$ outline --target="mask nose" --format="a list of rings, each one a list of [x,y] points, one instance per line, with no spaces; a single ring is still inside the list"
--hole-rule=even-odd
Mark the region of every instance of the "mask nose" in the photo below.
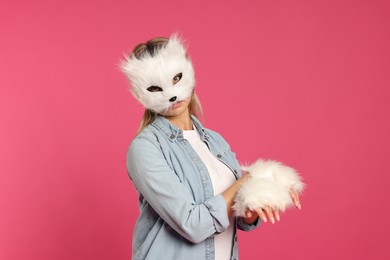
[[[174,102],[177,98],[177,96],[175,96],[169,99],[170,102]]]

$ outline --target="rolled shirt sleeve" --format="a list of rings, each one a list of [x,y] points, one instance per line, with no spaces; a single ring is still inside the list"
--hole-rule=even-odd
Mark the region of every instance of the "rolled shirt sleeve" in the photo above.
[[[259,217],[256,220],[253,224],[248,224],[244,222],[242,217],[237,217],[237,228],[244,231],[251,231],[257,228],[262,223]]]

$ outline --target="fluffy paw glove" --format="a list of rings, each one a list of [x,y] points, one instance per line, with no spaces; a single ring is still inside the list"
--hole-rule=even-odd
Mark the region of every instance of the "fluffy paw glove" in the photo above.
[[[235,202],[233,208],[236,216],[244,216],[247,209],[254,210],[268,206],[273,208],[277,208],[282,211],[293,204],[289,191],[290,190],[299,194],[303,191],[305,185],[301,180],[301,178],[295,170],[276,161],[270,160],[267,161],[259,160],[249,166],[241,166],[241,170],[250,172],[250,179],[241,186],[235,198]]]

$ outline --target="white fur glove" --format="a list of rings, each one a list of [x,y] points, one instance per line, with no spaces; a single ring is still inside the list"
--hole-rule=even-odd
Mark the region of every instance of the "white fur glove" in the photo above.
[[[266,161],[262,160],[258,160],[250,166],[241,166],[241,170],[249,172],[250,176],[249,180],[244,183],[240,188],[235,198],[235,202],[233,207],[236,216],[245,216],[246,210],[255,210],[266,207],[276,208],[283,211],[294,203],[290,195],[290,191],[294,192],[298,194],[302,192],[305,185],[301,180],[301,178],[295,170],[276,161],[270,160]]]

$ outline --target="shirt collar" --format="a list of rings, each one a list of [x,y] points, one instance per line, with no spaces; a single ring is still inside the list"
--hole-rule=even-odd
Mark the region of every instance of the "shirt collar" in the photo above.
[[[163,116],[162,116],[158,114],[157,115],[155,119],[151,124],[165,133],[169,140],[173,142],[174,141],[178,138],[183,138],[183,131],[176,126],[174,125],[167,119]],[[207,140],[208,140],[208,135],[205,129],[201,123],[198,118],[197,119],[194,115],[190,115],[192,121],[202,140],[202,141]]]

